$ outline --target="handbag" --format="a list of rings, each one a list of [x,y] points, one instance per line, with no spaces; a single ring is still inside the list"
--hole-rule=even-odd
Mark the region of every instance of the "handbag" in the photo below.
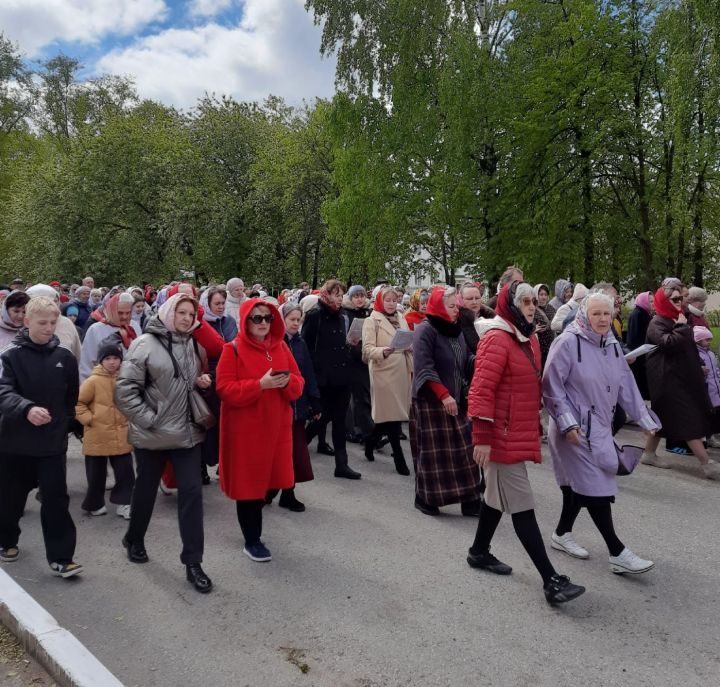
[[[188,394],[188,402],[191,419],[192,422],[206,430],[213,428],[217,422],[216,418],[201,393],[196,389],[191,389]]]
[[[617,476],[624,476],[630,475],[635,469],[639,463],[644,449],[640,447],[629,445],[619,446],[616,442],[615,447],[618,458]]]

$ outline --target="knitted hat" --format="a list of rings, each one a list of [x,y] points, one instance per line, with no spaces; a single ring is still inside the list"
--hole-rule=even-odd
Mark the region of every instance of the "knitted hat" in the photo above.
[[[704,340],[712,340],[713,336],[712,332],[707,328],[703,326],[693,326],[693,334],[695,342],[698,343]]]
[[[122,347],[115,337],[109,337],[102,341],[97,353],[97,363],[100,365],[105,358],[113,356],[120,358],[121,362],[123,359],[123,351]]]
[[[364,286],[359,284],[355,284],[349,288],[347,294],[351,299],[355,295],[361,294],[367,297],[367,292]]]

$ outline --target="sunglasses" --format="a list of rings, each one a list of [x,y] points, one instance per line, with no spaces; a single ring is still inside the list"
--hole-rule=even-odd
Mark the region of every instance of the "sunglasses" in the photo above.
[[[677,304],[682,302],[682,296],[678,296],[669,299],[671,302]]]
[[[525,306],[533,305],[537,306],[539,301],[535,298],[531,298],[527,297],[522,299],[522,304]]]
[[[273,322],[274,318],[275,317],[271,314],[267,315],[254,315],[249,317],[249,320],[254,324],[259,325],[264,322],[269,323]]]

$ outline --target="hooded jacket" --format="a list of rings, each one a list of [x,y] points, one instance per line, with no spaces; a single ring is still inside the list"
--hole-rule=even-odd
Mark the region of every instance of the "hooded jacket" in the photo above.
[[[572,288],[573,286],[572,282],[564,279],[558,279],[555,283],[555,296],[549,303],[556,312],[563,304],[567,303],[562,298],[564,291],[568,288]]]
[[[245,300],[240,309],[239,333],[234,342],[225,345],[216,372],[216,391],[221,400],[220,441],[220,486],[224,493],[233,500],[264,499],[268,489],[288,489],[294,485],[292,454],[292,435],[293,413],[291,402],[298,400],[303,393],[304,381],[294,357],[284,339],[285,327],[279,311],[275,306],[257,298]],[[274,316],[266,342],[258,342],[247,334],[247,320],[251,312],[258,305],[264,305]],[[259,381],[271,368],[275,371],[290,371],[289,380],[285,388],[263,389]]]
[[[475,325],[480,336],[475,363],[475,372],[469,393],[468,413],[473,419],[473,444],[491,445],[490,461],[498,463],[541,462],[539,413],[541,404],[540,382],[541,354],[536,334],[527,338],[515,327],[508,303],[511,284],[507,284],[498,295],[497,316],[491,320],[478,320]]]
[[[572,297],[564,304],[557,308],[555,315],[551,322],[551,330],[557,334],[562,332],[566,322],[566,318],[579,308],[581,303],[588,293],[588,289],[583,284],[579,283],[575,285]]]
[[[607,497],[617,494],[618,450],[613,439],[613,415],[618,404],[645,430],[655,430],[660,426],[646,409],[620,345],[612,330],[605,336],[596,333],[589,324],[586,299],[580,308],[576,318],[556,340],[552,345],[545,369],[542,387],[545,405],[550,416],[549,441],[556,480],[560,486],[571,486],[574,492],[587,496]],[[580,446],[569,443],[563,435],[573,428],[581,429]]]
[[[117,377],[108,373],[101,365],[97,365],[89,376],[81,386],[76,411],[76,418],[85,428],[83,435],[83,451],[86,456],[115,456],[127,454],[132,451],[132,447],[128,442],[128,420],[115,406],[114,395]]]
[[[118,374],[115,392],[116,406],[129,420],[128,441],[136,448],[152,450],[165,450],[177,448],[191,448],[204,440],[204,430],[192,423],[189,411],[188,395],[194,384],[194,380],[202,373],[203,365],[199,352],[190,334],[171,333],[158,314],[149,320],[144,334],[132,343]]]
[[[75,415],[75,406],[78,395],[78,375],[77,362],[70,351],[61,346],[58,338],[54,335],[47,344],[41,345],[32,341],[24,328],[0,355],[0,450],[4,453],[34,456],[51,456],[65,453],[67,449],[67,439],[70,423]],[[52,419],[50,423],[37,427],[27,421],[27,413],[34,405],[48,409]]]
[[[0,352],[15,339],[22,328],[22,326],[16,327],[11,320],[7,308],[6,301],[3,301],[0,307]]]

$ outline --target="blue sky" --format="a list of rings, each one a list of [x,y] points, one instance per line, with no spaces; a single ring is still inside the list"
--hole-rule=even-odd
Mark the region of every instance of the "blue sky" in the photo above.
[[[334,61],[319,56],[320,30],[303,8],[303,0],[0,0],[0,30],[15,43],[31,62],[51,57],[61,51],[80,60],[85,66],[85,76],[111,73],[133,76],[141,95],[183,108],[191,107],[205,92],[231,95],[239,100],[260,100],[272,93],[294,103],[317,96],[326,97],[333,93]]]

